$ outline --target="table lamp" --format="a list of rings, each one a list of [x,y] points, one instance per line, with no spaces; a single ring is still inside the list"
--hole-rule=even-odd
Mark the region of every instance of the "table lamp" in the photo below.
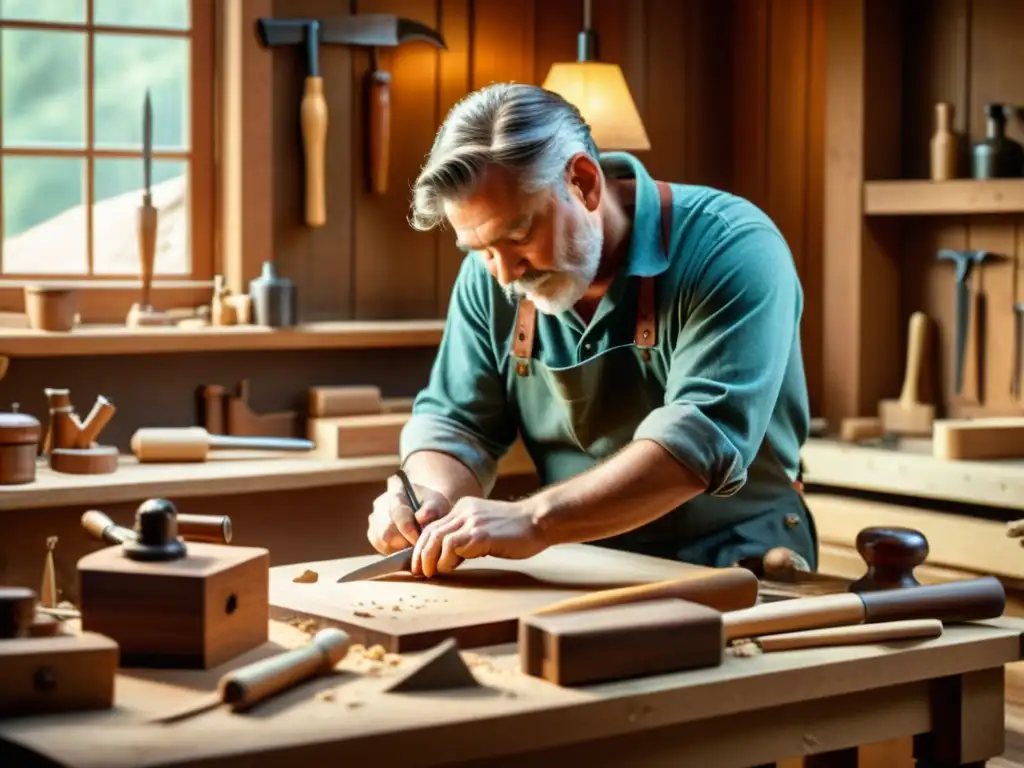
[[[596,32],[591,28],[591,0],[584,0],[583,15],[583,28],[577,39],[577,62],[553,63],[541,87],[558,94],[578,108],[590,128],[598,148],[602,150],[649,150],[651,145],[620,65],[598,61]]]

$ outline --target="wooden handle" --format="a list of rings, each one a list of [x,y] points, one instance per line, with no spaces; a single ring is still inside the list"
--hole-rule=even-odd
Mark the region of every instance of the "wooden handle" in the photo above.
[[[232,538],[232,530],[231,521],[228,516],[210,515],[178,514],[176,517],[179,535],[187,541],[223,544],[229,544]]]
[[[390,74],[373,69],[368,75],[366,84],[367,92],[366,100],[367,120],[366,130],[368,186],[371,193],[375,195],[383,195],[387,193],[389,165],[391,80]]]
[[[1005,609],[1005,588],[997,578],[989,576],[943,583],[880,591],[862,592],[859,596],[864,605],[865,623],[918,619],[939,619],[947,623],[977,621],[1001,617]]]
[[[137,430],[131,438],[131,450],[140,462],[201,462],[206,460],[210,446],[210,437],[208,432],[199,426],[185,428],[142,428]]]
[[[905,375],[900,397],[901,406],[908,407],[919,403],[919,387],[925,347],[927,343],[928,323],[928,317],[922,312],[918,311],[913,313],[910,319],[908,333],[908,345]]]
[[[750,570],[736,567],[697,572],[679,579],[600,591],[568,599],[535,610],[531,615],[554,615],[668,598],[677,598],[704,605],[720,611],[731,611],[754,606],[758,592],[758,580]]]
[[[796,649],[876,643],[915,638],[930,638],[939,637],[944,629],[940,620],[924,619],[837,627],[781,634],[755,638],[755,642],[765,652],[770,652]]]
[[[81,518],[82,527],[89,536],[95,540],[113,545],[118,545],[128,541],[133,541],[137,539],[135,532],[130,529],[117,525],[104,513],[98,510],[87,510]]]
[[[76,438],[74,447],[82,449],[91,447],[116,411],[115,406],[106,398],[100,395],[86,418]]]
[[[748,608],[723,614],[725,641],[759,635],[863,623],[865,613],[864,605],[860,596],[850,593],[801,598],[761,604]]]
[[[316,675],[328,673],[346,654],[350,644],[350,637],[338,628],[327,628],[318,632],[307,646],[289,651],[251,664],[226,674],[220,681],[219,685],[222,701],[238,709],[243,709],[263,700]]]
[[[145,203],[138,209],[138,224],[140,271],[142,286],[141,306],[146,307],[151,307],[151,289],[155,260],[158,220],[158,210],[149,203]]]
[[[301,132],[304,146],[306,191],[305,210],[306,224],[311,227],[322,227],[326,221],[325,180],[325,151],[328,122],[328,107],[323,91],[323,79],[319,76],[309,76],[305,79],[300,111]]]

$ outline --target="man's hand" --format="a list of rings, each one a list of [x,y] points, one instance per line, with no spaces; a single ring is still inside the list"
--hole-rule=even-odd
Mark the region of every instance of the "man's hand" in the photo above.
[[[440,519],[451,513],[451,506],[445,495],[425,486],[413,484],[413,488],[421,506],[415,515],[401,482],[396,475],[388,479],[388,490],[374,501],[373,510],[368,518],[368,540],[379,553],[386,555],[409,547],[417,542],[422,528],[432,522]]]
[[[506,502],[466,496],[456,503],[451,513],[425,527],[414,548],[411,570],[413,574],[429,577],[454,570],[463,560],[488,556],[493,556],[510,559],[524,559],[538,554],[547,547],[535,526],[533,510],[522,502]]]

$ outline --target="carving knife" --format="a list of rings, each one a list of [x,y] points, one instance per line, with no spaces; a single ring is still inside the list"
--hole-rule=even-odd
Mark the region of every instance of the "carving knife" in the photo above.
[[[365,566],[358,567],[338,579],[336,583],[345,583],[355,581],[372,579],[379,576],[408,571],[411,566],[413,551],[415,549],[411,546],[386,556]],[[397,475],[402,483],[412,509],[415,514],[420,508],[420,503],[411,484],[404,470],[399,469]]]

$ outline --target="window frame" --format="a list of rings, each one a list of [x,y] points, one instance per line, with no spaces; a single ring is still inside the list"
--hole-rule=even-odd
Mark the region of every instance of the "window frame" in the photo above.
[[[190,31],[91,24],[94,1],[86,0],[87,10],[86,22],[80,24],[6,20],[0,22],[0,28],[85,32],[89,34],[111,32],[162,37],[190,37],[190,148],[188,152],[154,151],[154,159],[187,159],[189,164],[188,186],[191,250],[191,274],[155,276],[153,280],[154,300],[165,294],[168,300],[191,300],[196,293],[206,294],[218,269],[215,243],[216,143],[216,43],[219,1],[191,0],[191,27]],[[132,303],[138,300],[140,278],[128,275],[42,274],[7,274],[2,272],[2,253],[0,249],[0,312],[21,312],[24,308],[24,287],[30,285],[63,285],[80,289],[79,311],[84,322],[121,322]],[[141,152],[98,150],[92,147],[94,130],[92,115],[94,94],[93,44],[88,44],[86,55],[86,145],[83,149],[15,148],[2,150],[2,155],[43,157],[57,156],[86,158],[85,197],[93,204],[92,158],[141,157]],[[90,214],[85,230],[89,269],[93,267],[92,218]],[[0,217],[2,213],[3,188],[0,183]]]

